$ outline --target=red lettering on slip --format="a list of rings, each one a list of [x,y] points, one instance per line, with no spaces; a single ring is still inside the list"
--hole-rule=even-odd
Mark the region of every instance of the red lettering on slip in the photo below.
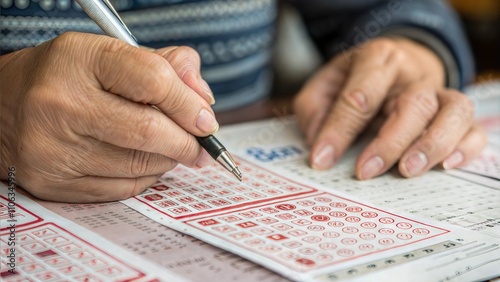
[[[250,221],[247,222],[245,222],[237,224],[237,226],[241,227],[242,228],[248,228],[257,226],[258,225]]]
[[[287,239],[289,238],[280,234],[274,234],[266,237],[272,240],[277,241],[278,241],[286,239]]]
[[[198,222],[199,224],[203,226],[207,226],[219,224],[219,222],[215,220],[211,219],[207,219],[209,220],[203,220]]]
[[[316,263],[313,261],[309,259],[305,258],[298,258],[300,259],[296,259],[296,262],[303,265],[310,267],[314,266]]]

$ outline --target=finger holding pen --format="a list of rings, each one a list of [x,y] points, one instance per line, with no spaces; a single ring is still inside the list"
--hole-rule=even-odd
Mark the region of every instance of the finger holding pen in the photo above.
[[[212,132],[198,129],[196,123],[201,110],[211,111],[209,104],[183,82],[164,58],[149,51],[139,49],[107,36],[79,33],[65,33],[50,41],[33,48],[25,49],[0,58],[2,109],[0,113],[8,128],[12,130],[2,132],[0,171],[6,171],[5,165],[16,166],[19,185],[40,199],[71,202],[92,202],[124,199],[136,195],[157,181],[158,176],[171,169],[179,162],[191,166],[198,165],[202,149],[193,134],[206,135]],[[178,113],[176,121],[164,112]],[[149,105],[153,103],[163,108],[162,112]],[[178,85],[167,88],[162,84],[166,82]],[[164,99],[170,99],[169,103],[159,103]]]
[[[204,136],[216,132],[219,126],[217,122],[213,111],[208,103],[180,79],[176,72],[167,60],[159,55],[133,47],[117,39],[108,40],[110,53],[119,52],[121,56],[107,56],[103,54],[102,58],[96,58],[98,62],[95,72],[98,81],[107,92],[116,93],[131,101],[155,106],[180,126],[190,133],[197,136]]]
[[[108,0],[77,0],[82,8],[101,28],[104,32],[112,37],[119,39],[135,47],[139,47],[134,36],[133,36]],[[188,131],[196,136],[201,143],[203,147],[212,149],[216,147],[221,147],[216,154],[211,154],[211,156],[232,173],[241,181],[241,174],[231,156],[218,140],[210,134],[218,130],[218,124],[215,120],[215,117],[211,109],[202,108],[196,120],[195,125],[200,131],[209,131],[209,134],[201,134],[196,132]],[[148,104],[153,104],[166,114],[173,116],[174,121],[183,120],[183,116],[176,113],[185,111],[164,111],[165,103],[165,99],[157,101],[145,102]],[[203,79],[201,84],[205,94],[210,94],[208,85]],[[186,72],[181,71],[180,76],[187,81],[190,76],[185,76]],[[202,142],[206,137],[211,137],[212,142]],[[177,89],[166,89],[178,94]],[[176,99],[185,99],[183,95]],[[190,87],[196,86],[201,86],[197,83]],[[213,104],[213,96],[209,103]],[[178,84],[172,84],[173,87]],[[182,122],[180,125],[184,128]]]
[[[205,101],[211,105],[215,103],[214,95],[207,82],[202,78],[200,68],[201,70],[201,61],[200,56],[197,51],[187,46],[171,46],[155,50],[154,52],[165,58],[174,69],[181,80],[193,90],[201,96]]]
[[[144,60],[141,67],[145,68],[144,80],[132,86],[137,93],[133,93],[127,92],[127,88],[122,90],[126,98],[132,101],[154,105],[171,118],[178,124],[189,132],[197,136],[205,136],[218,130],[218,124],[215,119],[214,113],[208,104],[199,96],[198,101],[188,93],[193,91],[183,83],[177,83],[177,79],[182,82],[176,72],[165,58],[160,55],[148,57],[147,52],[142,54]],[[110,0],[76,0],[82,8],[100,27],[108,36],[118,39],[121,43],[115,43],[119,51],[137,52],[141,51],[136,39],[129,30],[109,1]],[[121,84],[127,85],[126,77],[122,76],[121,80],[113,79],[106,79],[102,87],[113,92],[113,87],[118,88]],[[113,63],[123,64],[121,56],[112,56],[111,65],[105,66],[112,69],[116,67]],[[185,118],[186,114],[191,114],[194,110],[198,113],[195,121],[190,120]],[[128,66],[128,71],[137,71],[136,66],[140,64],[129,65]],[[132,49],[123,46],[132,46]],[[153,96],[148,90],[153,91]],[[132,51],[133,47],[138,50]]]

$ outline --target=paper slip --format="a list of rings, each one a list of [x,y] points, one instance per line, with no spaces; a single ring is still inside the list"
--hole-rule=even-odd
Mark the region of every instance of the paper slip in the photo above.
[[[498,238],[471,231],[448,224],[411,215],[366,200],[341,190],[348,188],[368,191],[378,189],[370,186],[378,185],[404,191],[419,186],[435,187],[428,180],[438,180],[439,185],[451,184],[448,188],[452,190],[461,186],[473,185],[496,192],[490,189],[437,172],[430,172],[428,177],[406,180],[390,175],[371,181],[357,181],[352,178],[352,166],[346,170],[346,163],[352,162],[353,156],[348,156],[334,169],[328,172],[321,179],[313,178],[305,162],[307,152],[293,122],[272,120],[224,128],[219,135],[221,139],[234,154],[244,178],[240,183],[218,165],[198,170],[188,169],[180,166],[163,176],[158,183],[142,194],[123,202],[158,222],[258,263],[292,280],[305,281],[372,280],[381,279],[385,281],[462,280],[480,279],[498,274],[500,246]],[[434,195],[424,195],[430,199]]]
[[[6,193],[7,187],[1,182],[0,209],[0,241],[1,263],[0,280],[5,282],[12,281],[157,281],[161,279],[167,281],[186,281],[181,278],[119,247],[97,235],[51,212],[17,192],[14,198]]]
[[[150,219],[119,202],[114,202],[91,204],[58,203],[36,200],[39,204],[50,210],[112,242],[116,245],[148,261],[155,263],[169,272],[174,273],[188,281],[195,282],[204,282],[208,277],[219,282],[243,282],[248,281],[271,282],[283,282],[290,281],[275,273],[238,256],[215,247],[169,228]]]

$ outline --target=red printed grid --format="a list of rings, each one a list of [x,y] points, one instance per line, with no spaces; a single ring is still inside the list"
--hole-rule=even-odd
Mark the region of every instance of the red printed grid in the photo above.
[[[403,246],[443,234],[450,231],[412,220],[330,194],[325,193],[319,195],[290,200],[232,212],[232,213],[188,221],[187,224],[259,254],[265,256],[294,270],[303,272],[324,267],[333,264],[371,254]]]
[[[7,198],[0,196],[0,230],[4,230],[9,229],[11,223],[15,223],[16,227],[24,226],[24,225],[41,221],[41,218],[33,214],[19,205],[11,205],[11,209],[13,206],[13,211],[11,214],[9,211],[9,202]],[[14,220],[15,218],[15,222],[9,220]]]
[[[69,277],[75,281],[122,281],[144,277],[144,274],[128,266],[66,231],[51,223],[47,223],[39,226],[21,231],[16,229],[16,274],[10,273],[8,263],[9,248],[6,239],[10,233],[1,233],[2,258],[1,256],[2,271],[0,277],[2,281],[58,281]]]
[[[315,189],[303,186],[271,173],[249,163],[240,160],[239,167],[244,177],[241,183],[218,164],[198,170],[195,174],[185,167],[179,166],[163,176],[159,182],[142,194],[134,198],[171,217],[178,219],[210,212],[214,212],[229,208],[234,208],[244,205],[261,203],[286,197],[301,195],[317,191]]]

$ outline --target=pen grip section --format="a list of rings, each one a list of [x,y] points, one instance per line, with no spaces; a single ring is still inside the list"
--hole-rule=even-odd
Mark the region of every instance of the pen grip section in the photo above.
[[[216,159],[225,151],[226,151],[225,147],[212,135],[207,135],[209,136],[201,137],[196,137],[201,146],[207,151],[209,155]]]

